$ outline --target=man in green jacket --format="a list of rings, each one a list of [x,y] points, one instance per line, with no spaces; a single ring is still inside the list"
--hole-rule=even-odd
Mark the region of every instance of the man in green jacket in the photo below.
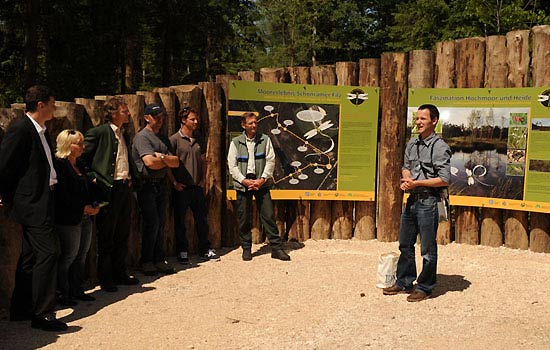
[[[84,154],[80,157],[81,163],[86,172],[97,184],[103,201],[109,203],[102,208],[97,217],[98,239],[98,276],[102,290],[109,292],[117,292],[117,284],[131,285],[140,283],[138,279],[127,274],[126,264],[127,248],[131,224],[130,219],[130,208],[132,185],[137,183],[138,178],[135,164],[131,159],[130,142],[123,125],[127,123],[130,115],[126,102],[120,97],[113,97],[104,104],[105,118],[105,123],[88,131],[84,141],[85,147]]]

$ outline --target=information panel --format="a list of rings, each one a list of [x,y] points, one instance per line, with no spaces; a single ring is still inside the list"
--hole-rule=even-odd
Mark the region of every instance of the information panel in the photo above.
[[[542,212],[550,212],[550,111],[549,104],[550,88],[517,88],[509,89],[409,89],[408,128],[408,135],[416,136],[414,120],[417,109],[421,104],[428,103],[436,105],[440,111],[440,120],[436,132],[440,133],[452,149],[450,194],[452,205],[475,206]]]
[[[229,104],[228,127],[230,139],[242,133],[241,116],[246,112],[256,113],[258,120],[258,131],[270,136],[276,153],[276,165],[272,181],[272,198],[278,199],[339,200],[373,201],[375,190],[377,132],[379,97],[379,88],[340,86],[308,85],[240,81],[231,81],[229,85]],[[232,188],[233,180],[228,179],[228,198],[235,199],[235,192]]]

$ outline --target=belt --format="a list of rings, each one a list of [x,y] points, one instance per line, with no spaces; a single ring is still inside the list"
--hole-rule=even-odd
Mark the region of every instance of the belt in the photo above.
[[[166,180],[165,179],[164,177],[160,178],[147,178],[143,180],[146,183],[162,183]]]
[[[422,192],[418,193],[410,193],[409,198],[410,200],[415,201],[419,200],[420,199],[426,199],[431,197],[435,197],[435,194],[431,192]]]

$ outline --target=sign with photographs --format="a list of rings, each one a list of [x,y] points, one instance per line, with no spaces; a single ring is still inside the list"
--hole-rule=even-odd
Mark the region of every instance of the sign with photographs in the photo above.
[[[229,85],[229,111],[227,121],[230,140],[243,132],[241,125],[241,116],[246,112],[253,112],[258,118],[258,131],[269,136],[275,149],[276,165],[272,180],[272,199],[344,200],[365,201],[373,201],[375,190],[379,89],[366,87],[306,85],[242,81],[231,81]],[[235,192],[232,188],[233,179],[228,179],[228,198],[235,198]]]
[[[550,213],[550,88],[518,88],[508,89],[499,89],[409,89],[407,136],[416,134],[414,120],[418,106],[427,103],[436,105],[440,111],[440,120],[436,130],[450,146],[452,151],[450,192],[452,205],[476,206]]]

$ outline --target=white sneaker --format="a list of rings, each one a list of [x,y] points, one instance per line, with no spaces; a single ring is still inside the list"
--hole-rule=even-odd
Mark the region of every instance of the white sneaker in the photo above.
[[[202,255],[201,258],[206,261],[209,260],[219,261],[220,259],[220,258],[215,252],[215,250],[211,249],[209,249],[208,252]]]
[[[190,262],[188,257],[188,253],[186,252],[179,252],[177,256],[177,260],[182,264],[189,264]]]

